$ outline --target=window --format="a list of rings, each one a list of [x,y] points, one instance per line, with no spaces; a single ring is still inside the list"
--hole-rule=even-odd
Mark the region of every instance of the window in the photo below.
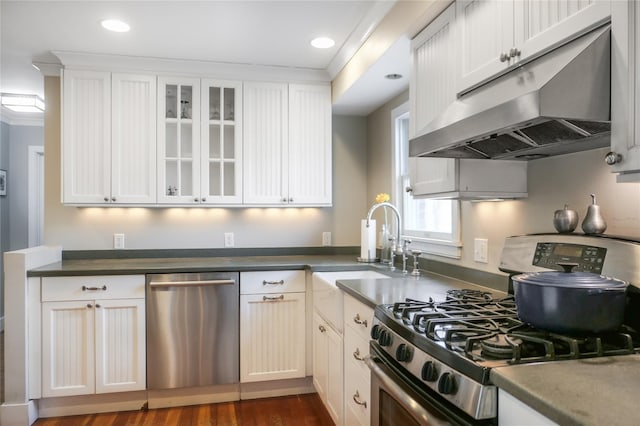
[[[392,111],[392,115],[394,134],[394,174],[396,181],[394,185],[394,199],[399,200],[398,205],[403,217],[403,225],[402,236],[412,241],[410,248],[421,250],[426,253],[455,258],[461,258],[461,245],[459,231],[459,201],[453,200],[416,199],[404,189],[410,186],[408,150],[409,146],[409,121],[408,102]]]

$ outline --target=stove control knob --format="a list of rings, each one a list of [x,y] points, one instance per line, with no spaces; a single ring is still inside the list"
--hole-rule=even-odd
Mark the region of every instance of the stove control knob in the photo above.
[[[413,348],[406,344],[402,343],[398,347],[396,351],[396,359],[401,362],[409,362],[412,360],[413,354]]]
[[[375,326],[374,324],[371,330],[371,338],[375,340],[377,340],[379,337],[381,329],[380,325],[376,324]]]
[[[378,341],[381,346],[391,346],[392,342],[392,337],[391,332],[388,331],[383,329],[380,332]]]
[[[454,394],[457,390],[457,384],[454,376],[450,373],[443,373],[438,382],[438,391],[443,394]]]
[[[435,361],[426,361],[422,368],[421,375],[422,379],[429,382],[433,382],[437,380],[438,376],[438,370]]]

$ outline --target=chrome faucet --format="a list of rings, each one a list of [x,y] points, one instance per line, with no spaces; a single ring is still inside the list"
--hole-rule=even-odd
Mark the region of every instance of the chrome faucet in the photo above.
[[[392,239],[391,257],[390,268],[392,270],[396,269],[395,268],[393,260],[395,254],[402,254],[404,249],[406,249],[406,243],[405,241],[404,248],[401,239],[401,234],[402,224],[400,212],[398,210],[394,205],[388,202],[383,202],[374,204],[370,209],[367,215],[366,222],[366,226],[369,227],[372,215],[375,210],[381,207],[389,207],[395,214],[397,221],[397,231],[395,239]],[[406,266],[402,268],[406,271]]]

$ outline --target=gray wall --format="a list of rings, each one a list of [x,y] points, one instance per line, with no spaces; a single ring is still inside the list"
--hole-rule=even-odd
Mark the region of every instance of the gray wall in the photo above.
[[[322,242],[322,232],[331,231],[333,246],[351,246],[359,244],[359,221],[366,213],[367,205],[365,201],[366,179],[366,119],[359,117],[333,117],[333,208],[83,208],[63,206],[60,201],[60,86],[58,77],[45,77],[45,95],[48,101],[45,122],[45,244],[61,244],[65,250],[84,249],[113,249],[113,233],[125,233],[125,248],[136,249],[173,248],[223,248],[225,231],[235,233],[235,247],[297,247],[320,246]]]
[[[3,254],[5,251],[22,249],[28,247],[28,147],[32,145],[37,146],[43,146],[44,141],[43,136],[44,132],[42,126],[29,126],[10,124],[0,120],[0,169],[7,170],[7,196],[0,197],[0,250]],[[0,281],[0,318],[4,316],[4,278],[3,259],[0,259],[0,270],[2,270],[2,277]]]
[[[459,260],[429,256],[439,260],[489,272],[498,272],[499,259],[505,238],[514,235],[543,232],[555,232],[552,221],[554,211],[568,204],[578,212],[581,222],[591,201],[589,194],[595,193],[602,212],[608,224],[607,234],[640,238],[640,183],[617,183],[603,159],[608,149],[600,149],[530,161],[528,165],[528,198],[523,200],[495,202],[461,202],[461,222],[462,256]],[[391,110],[408,99],[408,91],[368,116],[368,149],[369,155],[368,170],[369,176],[368,199],[372,199],[376,193],[391,190],[391,154],[392,149]],[[488,238],[489,258],[488,264],[473,261],[474,238]]]

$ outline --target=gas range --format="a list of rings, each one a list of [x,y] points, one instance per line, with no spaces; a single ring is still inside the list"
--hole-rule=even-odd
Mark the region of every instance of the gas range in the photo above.
[[[497,404],[497,390],[490,380],[490,368],[516,364],[630,354],[640,351],[640,338],[634,330],[626,326],[616,332],[585,336],[563,335],[536,329],[518,320],[514,297],[494,298],[491,293],[474,290],[449,290],[446,300],[438,302],[431,299],[424,301],[410,299],[392,304],[376,306],[371,336],[377,351],[386,353],[386,359],[392,362],[419,383],[460,409],[474,419],[489,419],[496,416]]]

